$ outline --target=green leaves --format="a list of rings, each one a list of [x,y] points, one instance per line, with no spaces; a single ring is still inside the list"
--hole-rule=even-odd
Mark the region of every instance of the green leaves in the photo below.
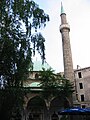
[[[44,47],[45,38],[40,34],[42,33],[38,33],[38,29],[40,29],[43,25],[43,27],[45,26],[47,21],[49,21],[49,16],[45,13],[43,9],[40,9],[38,5],[32,0],[3,0],[0,4],[1,8],[0,9],[0,67],[0,79],[3,75],[4,80],[8,82],[6,83],[11,86],[20,86],[22,81],[26,79],[28,70],[31,70],[32,68],[32,56],[35,55],[35,51],[39,51],[38,52],[41,56],[41,58],[44,62],[45,56],[45,45]]]
[[[23,107],[24,99],[24,94],[25,94],[23,89],[16,87],[12,87],[14,88],[10,87],[8,88],[7,88],[3,90],[0,89],[0,117],[1,115],[2,119],[5,119],[10,120],[14,112],[14,116],[16,111],[17,112],[18,109],[19,111],[20,113],[20,111]],[[3,115],[4,113],[4,117]]]
[[[42,33],[37,33],[39,34],[33,34],[31,37],[31,41],[33,44],[33,53],[35,56],[35,47],[36,49],[41,56],[41,57],[44,62],[45,56],[45,51],[44,53],[45,49],[45,45],[44,47],[45,38],[40,34]]]
[[[0,103],[4,102],[3,103],[3,107],[1,103],[0,106],[0,113],[2,110],[2,115],[3,113],[7,116],[6,117],[5,119],[10,120],[10,118],[8,118],[10,114],[9,111],[11,112],[14,107],[14,109],[21,106],[22,106],[23,95],[23,91],[20,90],[21,86],[23,86],[23,81],[27,79],[27,75],[29,70],[32,70],[32,56],[35,55],[35,51],[39,51],[38,52],[41,56],[42,61],[44,61],[45,57],[45,45],[44,47],[45,38],[40,34],[42,33],[38,33],[38,29],[42,28],[40,27],[45,27],[47,21],[49,21],[49,16],[43,11],[45,10],[40,9],[38,5],[32,0],[1,0],[0,3],[0,83],[5,83],[2,87],[6,89],[0,91],[1,94],[0,95],[2,94],[2,96],[0,96]],[[10,102],[10,106],[9,104]]]
[[[72,83],[70,83],[70,81],[64,78],[60,75],[54,74],[54,71],[51,69],[47,69],[46,71],[43,67],[43,71],[40,72],[41,88],[42,86],[43,92],[41,94],[45,99],[49,99],[53,97],[59,97],[61,100],[61,98],[64,99],[69,98],[72,94],[74,91],[73,89],[74,87]]]

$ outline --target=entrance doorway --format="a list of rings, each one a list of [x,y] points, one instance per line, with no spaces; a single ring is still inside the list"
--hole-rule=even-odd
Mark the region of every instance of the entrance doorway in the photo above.
[[[42,114],[38,113],[32,113],[30,114],[29,115],[29,119],[27,120],[42,120]]]
[[[54,114],[51,116],[51,120],[59,120],[59,118],[57,114],[56,113],[52,113]]]
[[[29,120],[46,120],[47,115],[46,117],[47,114],[47,110],[46,106],[45,101],[38,96],[35,97],[31,98],[33,99],[30,99],[27,105],[27,110],[28,114],[27,112]]]

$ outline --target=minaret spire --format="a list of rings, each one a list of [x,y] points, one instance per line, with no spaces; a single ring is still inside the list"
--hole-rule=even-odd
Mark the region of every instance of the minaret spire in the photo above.
[[[61,3],[61,14],[65,13],[62,2]]]

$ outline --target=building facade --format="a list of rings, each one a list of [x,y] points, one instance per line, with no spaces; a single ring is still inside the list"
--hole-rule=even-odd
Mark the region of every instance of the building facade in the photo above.
[[[90,107],[90,67],[84,68],[81,69],[81,68],[74,70],[73,69],[73,63],[71,49],[69,33],[70,31],[70,27],[67,22],[66,15],[63,9],[63,7],[61,4],[61,21],[60,30],[62,38],[63,57],[64,65],[64,72],[60,74],[64,74],[65,78],[71,80],[69,81],[73,82],[75,87],[74,86],[75,91],[73,95],[70,99],[72,98],[73,107],[74,106],[79,106],[83,108]],[[53,97],[50,99],[48,101],[42,98],[41,98],[40,94],[41,90],[40,85],[40,81],[38,78],[38,74],[41,69],[39,62],[38,64],[34,63],[37,65],[33,67],[36,68],[31,72],[30,73],[27,80],[25,81],[24,86],[25,87],[30,87],[30,93],[27,93],[24,100],[25,100],[24,109],[22,115],[23,113],[23,120],[60,120],[61,115],[58,115],[58,110],[63,109],[64,109],[62,99],[54,98]],[[43,67],[47,69],[51,67],[46,63],[45,62],[43,66],[41,65]]]
[[[90,67],[85,67],[87,68],[81,68],[74,70],[74,74],[75,86],[77,87],[75,87],[77,102],[78,100],[78,105],[79,103],[81,107],[84,108],[88,108],[89,107],[90,109]]]
[[[24,111],[23,116],[23,120],[54,120],[60,120],[61,116],[59,115],[58,114],[58,110],[63,110],[64,108],[62,103],[63,103],[62,99],[54,98],[50,99],[49,102],[42,98],[40,95],[41,90],[40,85],[40,80],[38,78],[39,70],[41,70],[40,67],[39,68],[38,70],[36,66],[36,69],[36,70],[31,73],[31,71],[28,78],[25,82],[24,85],[24,87],[30,87],[30,91],[32,92],[26,94],[25,98]],[[82,108],[90,108],[90,67],[85,67],[87,68],[79,68],[75,70],[74,71],[74,76],[75,90],[74,95],[76,99],[73,100],[73,106],[78,106]],[[51,67],[48,65],[44,65],[43,67],[47,69]],[[40,65],[40,61],[38,65],[38,63],[34,63],[39,66],[40,66]],[[60,73],[58,74],[64,75],[63,71],[62,73]],[[41,66],[42,68],[42,63],[41,62]]]
[[[22,116],[23,120],[60,120],[60,117],[62,116],[58,115],[58,110],[62,109],[60,110],[64,109],[63,105],[64,106],[62,99],[63,98],[59,99],[58,97],[52,97],[49,99],[48,100],[42,97],[40,93],[42,92],[42,90],[40,86],[40,82],[41,82],[39,78],[40,69],[41,71],[43,67],[45,70],[46,68],[46,70],[50,68],[52,68],[45,62],[42,66],[42,62],[38,61],[35,61],[34,64],[34,70],[31,72],[30,73],[27,80],[24,83],[24,87],[30,89],[30,92],[26,93],[25,97],[24,98],[25,103],[24,104],[24,109],[22,113],[23,117]]]

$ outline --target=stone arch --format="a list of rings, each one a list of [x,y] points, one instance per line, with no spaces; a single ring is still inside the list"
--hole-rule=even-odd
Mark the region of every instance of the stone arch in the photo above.
[[[58,97],[54,97],[50,103],[50,107],[49,112],[50,116],[50,120],[60,120],[61,116],[62,115],[58,115],[58,111],[63,110],[67,107],[69,106],[69,102],[65,97],[63,98]]]
[[[44,120],[44,119],[47,115],[47,109],[46,104],[44,100],[45,99],[43,99],[39,96],[38,95],[33,97],[28,101],[27,105],[26,110],[27,108],[27,119],[30,120]]]
[[[58,97],[54,97],[56,98],[53,98],[50,104],[50,112],[51,114],[55,113],[59,110],[64,108],[64,105],[63,100]]]
[[[59,97],[55,97],[55,99],[54,97],[50,103],[50,107],[49,112],[50,116],[50,120],[59,120],[60,119],[60,115],[58,115],[58,111],[61,110],[63,110],[65,106],[64,104],[67,104],[64,102],[69,102],[65,99],[63,99]]]
[[[44,99],[42,99],[37,93],[36,95],[31,97],[28,102],[27,105],[27,110],[29,107],[29,105],[32,105],[38,106],[42,105],[40,106],[46,105]]]
[[[39,96],[39,94],[37,93],[26,93],[26,95],[24,97],[24,106],[23,104],[24,108],[25,109],[26,109],[29,101],[33,98],[37,96]]]

